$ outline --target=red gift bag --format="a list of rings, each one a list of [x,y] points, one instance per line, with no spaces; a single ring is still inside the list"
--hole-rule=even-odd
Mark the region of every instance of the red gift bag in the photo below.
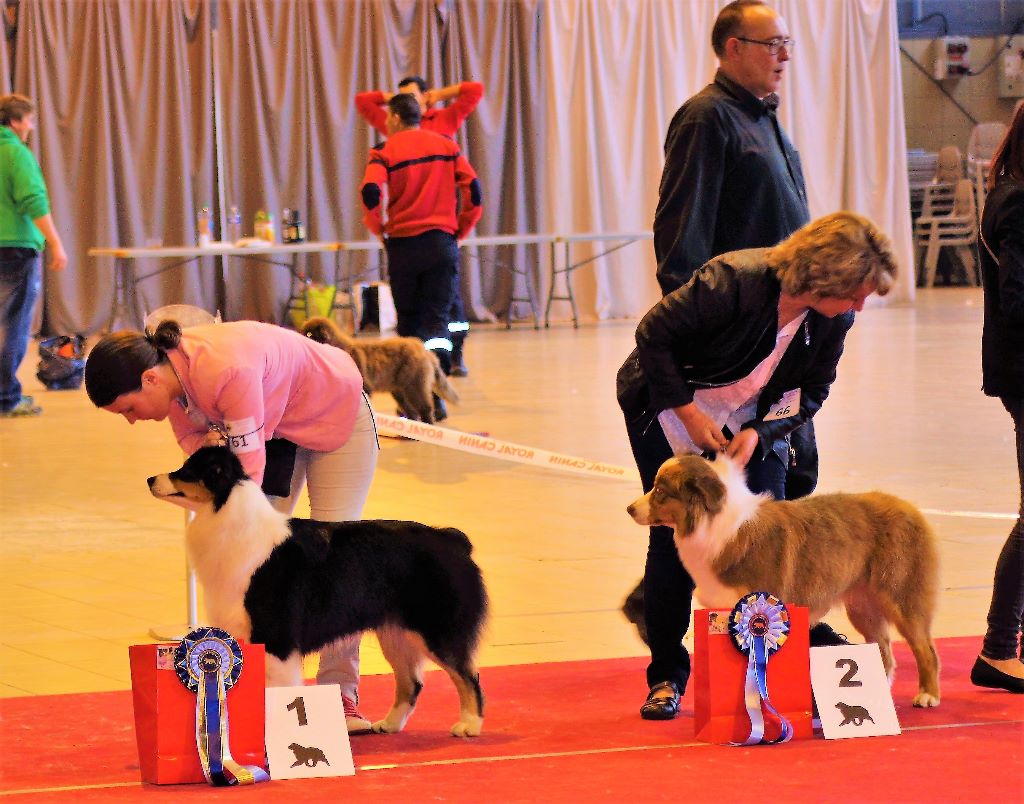
[[[196,744],[196,696],[183,685],[174,669],[174,653],[177,643],[135,645],[129,647],[135,725],[142,781],[157,784],[206,783]],[[230,733],[230,751],[236,761],[248,765],[264,765],[265,685],[265,646],[239,642],[243,656],[243,667],[237,683],[226,694]]]
[[[744,700],[744,692],[748,658],[737,649],[728,630],[730,611],[701,609],[694,612],[695,643],[692,685],[694,692],[695,739],[717,744],[740,743],[750,734],[751,724]],[[805,607],[787,606],[790,618],[790,628],[788,639],[778,652],[772,654],[767,664],[768,693],[772,704],[793,726],[795,739],[812,737],[808,613]],[[765,736],[768,740],[779,736],[780,730],[775,719],[766,719]]]

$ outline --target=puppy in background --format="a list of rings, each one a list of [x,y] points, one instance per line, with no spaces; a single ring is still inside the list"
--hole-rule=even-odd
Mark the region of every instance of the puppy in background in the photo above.
[[[894,625],[912,650],[919,674],[919,690],[912,703],[920,708],[939,705],[939,660],[930,631],[939,587],[937,551],[933,534],[922,514],[911,503],[883,492],[819,494],[792,501],[776,501],[748,490],[742,468],[721,454],[713,463],[693,454],[667,460],[658,471],[653,490],[626,507],[637,524],[672,526],[679,557],[696,584],[695,597],[705,608],[730,609],[740,597],[758,589],[772,592],[785,602],[808,607],[811,625],[820,620],[834,604],[843,603],[851,623],[869,642],[877,642],[885,669],[891,680],[895,664],[890,645],[889,626]]]
[[[318,342],[341,348],[353,358],[363,378],[364,389],[367,393],[390,392],[406,418],[433,424],[435,422],[433,393],[450,403],[459,403],[459,396],[444,374],[436,355],[426,349],[419,339],[412,337],[396,337],[373,341],[362,342],[345,335],[333,320],[325,317],[316,317],[308,319],[302,329],[303,334]]]

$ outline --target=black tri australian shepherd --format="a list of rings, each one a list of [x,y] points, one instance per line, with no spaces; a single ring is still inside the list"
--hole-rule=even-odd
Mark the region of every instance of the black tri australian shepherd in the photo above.
[[[480,570],[471,557],[472,544],[462,531],[403,521],[325,522],[287,517],[273,508],[258,486],[246,476],[237,457],[225,447],[204,447],[188,458],[179,470],[147,479],[152,495],[196,512],[186,534],[188,556],[202,586],[209,625],[223,628],[237,638],[266,645],[268,686],[289,686],[302,684],[302,656],[352,634],[373,629],[395,674],[395,702],[386,716],[371,726],[378,733],[400,732],[413,711],[422,685],[422,666],[428,656],[447,672],[459,692],[460,715],[451,732],[456,736],[477,736],[482,730],[484,700],[474,659],[487,611],[487,597]]]

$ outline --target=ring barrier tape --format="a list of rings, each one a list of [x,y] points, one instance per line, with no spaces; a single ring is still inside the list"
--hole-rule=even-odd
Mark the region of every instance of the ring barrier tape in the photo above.
[[[636,469],[585,459],[456,430],[438,425],[432,425],[374,411],[374,417],[379,431],[386,435],[397,435],[410,439],[497,459],[532,465],[585,476],[640,481]],[[1006,520],[1017,519],[1017,514],[992,512],[956,511],[922,508],[921,512],[927,515]]]
[[[521,463],[592,477],[600,477],[638,481],[638,474],[635,469],[567,455],[443,427],[438,425],[432,425],[374,411],[374,418],[381,433],[397,435],[418,441],[483,456]]]

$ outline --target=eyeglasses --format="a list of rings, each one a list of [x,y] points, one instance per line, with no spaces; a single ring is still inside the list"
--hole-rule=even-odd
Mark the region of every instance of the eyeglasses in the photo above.
[[[767,40],[760,40],[743,37],[735,37],[740,41],[748,43],[759,44],[767,47],[769,54],[774,56],[778,54],[781,49],[785,48],[788,52],[792,52],[795,47],[795,40],[791,38],[775,38]]]

